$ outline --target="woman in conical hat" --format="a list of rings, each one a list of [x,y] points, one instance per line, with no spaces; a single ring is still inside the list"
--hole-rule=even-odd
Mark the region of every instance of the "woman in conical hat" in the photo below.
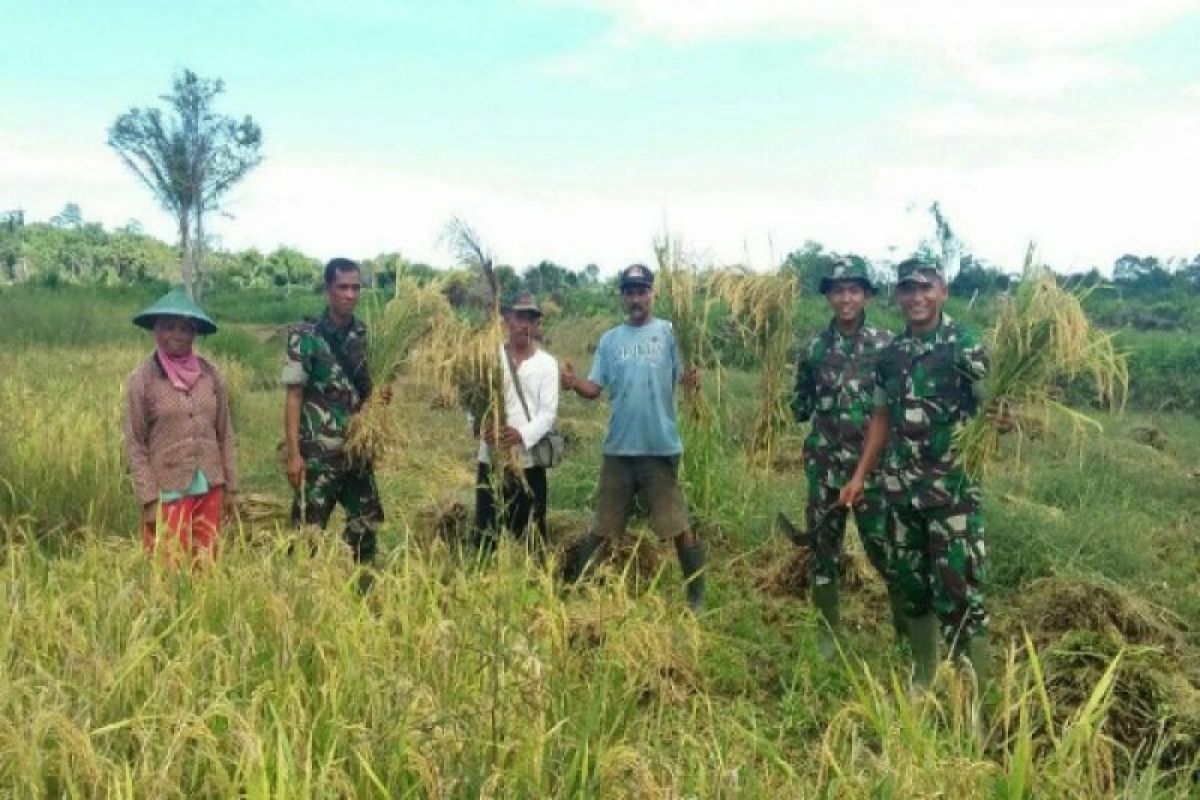
[[[216,556],[221,518],[231,512],[235,504],[237,475],[227,387],[214,366],[193,352],[194,337],[216,333],[217,325],[181,288],[167,293],[133,318],[134,324],[153,332],[156,350],[132,372],[126,392],[124,435],[131,476],[141,511],[142,539],[148,554],[158,550],[168,562],[177,553],[186,553],[192,559]]]

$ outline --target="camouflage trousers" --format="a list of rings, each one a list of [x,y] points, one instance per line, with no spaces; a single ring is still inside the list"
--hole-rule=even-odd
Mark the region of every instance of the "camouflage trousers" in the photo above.
[[[984,605],[982,585],[986,577],[983,517],[977,502],[966,500],[943,507],[918,509],[902,501],[889,506],[888,527],[894,550],[893,566],[907,614],[913,617],[936,613],[945,641],[953,646],[963,644],[976,635],[985,634],[988,620]]]
[[[333,462],[322,459],[307,458],[302,509],[301,496],[297,493],[292,506],[292,522],[295,528],[307,523],[325,530],[336,504],[341,503],[346,515],[345,540],[352,550],[357,562],[371,562],[375,556],[377,544],[377,530],[385,518],[372,469],[350,468],[342,462]]]
[[[810,480],[806,516],[807,529],[811,533],[814,556],[811,580],[814,585],[831,584],[839,575],[849,509],[836,507],[840,489]],[[865,490],[863,501],[853,509],[858,535],[869,560],[886,583],[892,580],[891,549],[887,526],[886,507],[881,492],[877,487]]]

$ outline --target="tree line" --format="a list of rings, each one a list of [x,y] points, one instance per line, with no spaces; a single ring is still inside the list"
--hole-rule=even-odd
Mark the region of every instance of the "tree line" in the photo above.
[[[149,281],[180,283],[185,259],[179,245],[171,245],[145,233],[137,219],[110,230],[95,221],[87,221],[79,205],[68,202],[58,214],[43,222],[29,222],[21,210],[0,212],[0,281],[113,285]],[[235,251],[214,248],[203,253],[202,285],[210,287],[305,289],[318,285],[322,262],[294,248],[283,246],[265,254],[254,247]],[[1114,261],[1109,278],[1098,268],[1064,277],[1064,281],[1081,288],[1109,284],[1124,297],[1150,297],[1200,293],[1200,257],[1171,259],[1125,254]],[[505,294],[524,288],[546,296],[564,295],[572,290],[603,285],[599,266],[592,262],[574,270],[547,259],[520,269],[510,265],[499,265],[495,272]],[[399,272],[424,282],[440,276],[453,299],[464,300],[471,290],[466,274],[459,282],[452,269],[406,260],[399,252],[388,252],[362,259],[365,280],[371,288],[392,289]],[[950,283],[951,293],[962,297],[1006,291],[1017,278],[1015,272],[963,253]],[[820,278],[829,272],[835,254],[811,239],[784,257],[779,270],[796,274],[804,294],[817,294]],[[888,263],[873,262],[861,255],[848,255],[866,266],[877,282],[887,287],[894,279]]]
[[[218,113],[214,105],[225,88],[221,79],[206,79],[186,69],[173,79],[169,93],[159,96],[164,106],[136,106],[117,116],[107,132],[107,143],[174,221],[179,235],[174,247],[145,234],[136,220],[109,232],[98,223],[86,221],[78,204],[70,203],[46,223],[27,223],[22,210],[0,212],[0,282],[30,281],[117,284],[153,280],[184,285],[195,298],[209,287],[280,288],[288,291],[316,285],[320,262],[291,247],[282,247],[265,254],[253,248],[234,252],[213,248],[205,231],[205,217],[220,210],[224,195],[263,161],[263,131],[251,116],[235,117]],[[1009,290],[1017,272],[974,257],[937,201],[927,207],[934,231],[914,252],[947,267],[951,294],[966,298]],[[1200,253],[1190,260],[1124,254],[1113,263],[1111,283],[1122,302],[1125,297],[1169,298],[1200,292]],[[591,263],[575,271],[545,259],[520,271],[501,264],[495,271],[502,292],[526,288],[566,306],[579,289],[601,286],[599,266]],[[778,269],[795,274],[803,292],[816,295],[821,277],[829,273],[835,256],[818,242],[808,241],[787,255]],[[361,260],[368,286],[391,289],[401,271],[421,281],[440,273],[432,265],[406,262],[398,252]],[[454,305],[469,304],[477,291],[469,275],[443,272],[445,291]],[[894,280],[889,263],[873,263],[860,255],[843,253],[866,267],[878,283],[886,287]],[[1085,288],[1109,283],[1097,267],[1089,272],[1063,279]]]

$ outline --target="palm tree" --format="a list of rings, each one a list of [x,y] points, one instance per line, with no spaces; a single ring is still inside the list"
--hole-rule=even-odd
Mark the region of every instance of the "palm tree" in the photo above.
[[[188,69],[174,79],[171,94],[160,97],[170,105],[169,115],[157,108],[133,108],[118,117],[108,131],[108,143],[176,221],[179,238],[182,283],[194,298],[200,293],[205,213],[219,208],[220,198],[261,161],[262,132],[249,115],[240,120],[214,113],[211,103],[224,89],[223,81],[202,79]]]

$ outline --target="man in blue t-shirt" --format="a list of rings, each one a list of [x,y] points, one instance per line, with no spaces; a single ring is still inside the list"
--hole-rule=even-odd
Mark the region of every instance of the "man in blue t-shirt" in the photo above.
[[[635,498],[639,497],[649,513],[651,527],[660,538],[674,540],[684,577],[689,609],[698,614],[704,609],[704,548],[691,530],[687,507],[678,479],[679,460],[683,449],[677,426],[674,400],[676,384],[682,380],[695,385],[696,371],[684,371],[670,322],[653,317],[653,272],[642,264],[633,264],[621,272],[619,284],[626,317],[624,323],[607,331],[600,339],[588,379],[579,379],[568,362],[562,373],[561,387],[591,401],[607,389],[611,405],[611,416],[603,448],[603,460],[597,491],[597,503],[592,527],[567,565],[567,580],[576,582],[606,538],[622,535]]]

